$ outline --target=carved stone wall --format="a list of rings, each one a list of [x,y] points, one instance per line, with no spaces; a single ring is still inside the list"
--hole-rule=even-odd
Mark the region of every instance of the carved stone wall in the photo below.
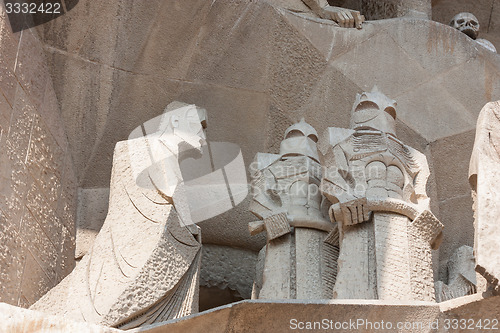
[[[487,39],[495,45],[497,49],[500,48],[500,3],[496,0],[478,0],[474,1],[464,0],[432,0],[432,19],[443,24],[448,24],[455,15],[461,12],[469,12],[475,15],[480,22],[479,38]]]
[[[368,20],[372,20],[385,19],[406,16],[412,16],[424,18],[430,18],[431,14],[431,2],[428,0],[386,0],[382,1],[366,0],[361,0],[361,10]]]
[[[474,138],[474,125],[479,111],[486,102],[500,98],[500,63],[492,55],[452,28],[432,21],[404,19],[367,22],[361,30],[325,26],[271,6],[265,1],[231,0],[178,2],[154,0],[146,2],[98,1],[80,0],[76,7],[67,14],[36,28],[43,39],[72,152],[80,184],[84,189],[109,187],[112,151],[116,142],[126,139],[133,127],[162,113],[164,105],[175,99],[204,106],[217,126],[208,130],[208,140],[234,142],[240,146],[247,165],[258,151],[277,152],[281,135],[287,127],[304,116],[320,133],[328,126],[346,127],[349,122],[350,103],[356,94],[375,84],[398,102],[401,113],[397,126],[401,139],[427,155],[431,170],[429,194],[435,204],[432,209],[445,226],[446,233],[440,251],[443,268],[455,249],[463,244],[472,245],[473,237],[471,200],[467,176],[468,163]],[[250,238],[246,225],[255,219],[247,209],[248,199],[232,210],[201,223],[204,243],[238,247],[257,251],[264,245],[264,237]],[[447,7],[451,13],[435,19],[447,24],[454,14],[453,1],[435,1],[433,14],[437,15]],[[491,12],[491,2],[461,0],[460,4],[467,4],[492,15],[493,23],[500,6]],[[489,16],[464,7],[475,14],[482,23]],[[495,43],[494,38],[479,34]]]
[[[0,220],[0,302],[27,307],[33,303],[69,273],[74,266],[75,234],[74,224],[76,212],[76,180],[71,157],[68,153],[68,142],[60,117],[60,110],[46,62],[42,43],[35,30],[26,30],[13,35],[2,5],[0,9]]]
[[[331,5],[344,7],[361,11],[361,13],[365,16],[367,20],[376,20],[393,18],[397,17],[408,16],[424,18],[431,18],[431,0],[330,0],[328,1]]]

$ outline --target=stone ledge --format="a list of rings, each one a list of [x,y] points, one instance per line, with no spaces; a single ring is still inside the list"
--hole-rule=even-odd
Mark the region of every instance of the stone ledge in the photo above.
[[[59,317],[55,316],[47,315],[41,312],[21,308],[3,303],[0,303],[0,331],[6,333],[20,333],[24,332],[53,333],[76,332],[109,333],[123,332],[120,330],[115,329],[82,322],[77,322]]]
[[[471,320],[500,319],[500,296],[485,298],[478,294],[455,299],[441,303],[365,300],[319,300],[315,301],[285,300],[274,301],[268,300],[247,300],[219,307],[193,315],[126,331],[132,333],[191,332],[287,332],[300,330],[313,331],[342,331],[365,332],[377,331],[375,325],[385,325],[384,332],[397,332],[396,324],[416,326],[403,328],[398,331],[424,332],[440,332],[444,330],[446,320],[461,319]],[[0,303],[0,331],[5,333],[18,332],[31,332],[35,331],[43,333],[66,332],[124,332],[120,330],[91,324],[72,321],[38,312]],[[307,329],[307,325],[316,325],[318,329]],[[335,325],[343,325],[345,329],[335,329]],[[392,325],[394,329],[388,329],[388,325]]]

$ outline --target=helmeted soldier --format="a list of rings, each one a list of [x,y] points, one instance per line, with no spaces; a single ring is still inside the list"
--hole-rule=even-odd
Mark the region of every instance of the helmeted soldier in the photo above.
[[[331,293],[335,273],[330,272],[335,266],[333,257],[337,253],[332,244],[323,242],[327,235],[334,227],[327,217],[327,207],[319,189],[321,178],[321,169],[316,144],[318,140],[317,131],[303,120],[291,126],[285,132],[285,137],[281,144],[279,154],[269,154],[257,153],[251,170],[253,199],[249,209],[262,220],[250,224],[251,234],[266,230],[268,243],[261,253],[261,258],[264,262],[262,276],[257,282],[253,297],[262,298],[298,298],[307,299],[322,298]]]
[[[333,204],[330,209],[331,220],[338,223],[340,243],[339,269],[333,297],[337,298],[434,300],[431,248],[439,246],[442,224],[429,212],[429,200],[425,191],[429,171],[425,155],[402,143],[396,136],[396,103],[375,88],[358,96],[353,106],[350,129],[328,128],[321,146],[322,161],[325,168],[321,188],[322,193]]]

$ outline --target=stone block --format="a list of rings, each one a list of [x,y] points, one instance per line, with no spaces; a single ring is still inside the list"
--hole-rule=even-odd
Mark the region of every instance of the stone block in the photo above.
[[[177,99],[182,100],[188,103],[200,104],[201,101],[208,111],[209,123],[218,124],[209,130],[209,140],[219,142],[231,142],[239,145],[243,153],[243,157],[246,165],[252,161],[254,155],[262,146],[266,140],[265,136],[261,135],[263,130],[266,130],[273,125],[266,122],[266,118],[265,114],[269,106],[268,96],[264,93],[220,87],[209,86],[211,85],[186,83],[181,86]],[[229,118],[226,111],[231,109],[231,115]]]
[[[468,112],[463,105],[447,92],[437,80],[432,80],[415,87],[409,84],[402,95],[397,96],[398,106],[398,115],[399,119],[422,136],[429,142],[442,138],[474,129],[475,116]],[[439,112],[436,112],[437,105],[439,105]]]
[[[324,231],[305,228],[295,228],[295,279],[296,299],[322,299],[329,296],[324,294],[325,289],[322,282],[328,277],[323,276],[331,272],[325,266],[323,260],[324,251],[322,242],[326,235]]]
[[[149,34],[154,27],[155,18],[162,10],[162,2],[158,0],[153,0],[146,3],[139,3],[132,5],[124,5],[118,1],[111,1],[97,5],[91,5],[87,3],[82,3],[75,7],[72,17],[64,18],[68,20],[72,19],[76,22],[68,22],[70,29],[66,28],[62,22],[62,30],[72,35],[81,31],[83,25],[87,31],[85,37],[81,39],[80,45],[71,47],[77,47],[76,53],[82,58],[96,63],[129,71],[134,71],[134,67],[140,58],[142,51],[148,47]],[[89,26],[85,22],[89,14],[93,16],[93,24]],[[166,5],[164,11],[173,7]],[[72,25],[79,22],[81,26]],[[135,45],[143,45],[136,49]],[[141,25],[141,29],[136,28]]]
[[[252,286],[255,275],[255,266],[257,258],[257,253],[253,251],[224,246],[209,244],[204,244],[202,250],[200,286],[212,288],[214,287],[221,290],[228,289],[233,291],[242,298],[247,299],[251,298]]]
[[[61,280],[68,275],[72,271],[75,266],[75,238],[72,230],[68,230],[64,225],[62,231],[62,242],[58,248],[57,251],[58,256],[56,266],[56,271],[57,281]]]
[[[362,42],[349,51],[336,58],[331,64],[340,70],[343,74],[357,85],[362,90],[370,90],[375,85],[391,98],[395,98],[400,95],[428,79],[429,73],[416,61],[407,54],[401,48],[387,32],[383,30],[367,40]],[[400,105],[398,116],[404,112]],[[400,74],[405,72],[405,76]],[[376,57],[372,56],[376,53]],[[398,105],[400,100],[398,97]]]
[[[12,108],[3,95],[0,95],[0,143],[2,147],[4,146],[6,141],[8,132],[9,130],[12,111]]]
[[[26,165],[33,178],[37,180],[38,185],[49,203],[54,209],[57,205],[57,201],[61,187],[64,157],[64,153],[46,127],[41,117],[37,113],[34,117],[29,152],[26,161]]]
[[[350,77],[345,75],[337,68],[329,64],[320,75],[311,95],[300,109],[300,113],[304,116],[306,121],[317,130],[318,133],[323,133],[328,126],[348,127],[350,122],[350,111],[352,108],[352,101],[361,88],[354,83]],[[297,115],[289,110],[279,110],[289,117],[297,117]],[[282,135],[283,131],[276,134],[278,138]]]
[[[76,250],[75,257],[77,258],[81,257],[89,251],[95,238],[100,230],[106,218],[108,212],[109,194],[109,188],[95,188],[91,189],[78,189],[78,202],[76,228]]]
[[[291,232],[291,228],[285,213],[280,213],[282,214],[273,215],[269,217],[264,219],[264,222],[268,241],[272,240],[287,234]]]
[[[50,280],[56,280],[56,271],[58,262],[57,259],[58,258],[60,249],[54,245],[40,225],[36,220],[28,209],[25,209],[21,224],[20,233],[20,239],[23,239],[25,246],[23,250],[30,253],[35,259]]]
[[[1,166],[2,181],[0,187],[0,196],[3,200],[0,200],[0,206],[4,214],[9,218],[9,222],[13,224],[16,228],[20,228],[20,221],[23,214],[23,208],[25,204],[28,191],[31,187],[34,181],[32,177],[29,174],[24,164],[20,162],[12,163],[9,161],[5,161],[7,155],[3,154]]]
[[[442,201],[439,203],[440,209],[440,221],[444,224],[443,241],[440,250],[440,279],[444,280],[443,276],[446,271],[446,263],[453,254],[456,249],[462,245],[474,246],[474,220],[472,207],[473,203],[470,194],[464,194],[463,196],[459,196]]]
[[[54,86],[52,80],[48,80],[47,85],[45,91],[43,103],[39,109],[39,113],[43,121],[59,146],[64,152],[68,151],[68,140],[64,125],[61,118],[61,113],[60,109],[59,102],[55,93]]]
[[[468,114],[472,115],[474,120],[476,120],[483,105],[489,102],[500,98],[500,72],[498,65],[500,62],[496,57],[491,58],[484,54],[485,52],[479,53],[477,56],[462,64],[451,69],[441,75],[436,79],[439,85],[445,88],[448,92],[451,95],[464,106]],[[466,73],[472,73],[467,75]]]
[[[48,69],[45,60],[43,45],[38,38],[35,30],[29,29],[21,31],[22,36],[19,43],[18,55],[16,62],[15,74],[20,84],[23,88],[36,109],[39,109],[42,104],[47,82],[50,78]]]
[[[408,56],[418,62],[420,66],[426,70],[429,76],[433,76],[447,71],[456,66],[463,64],[471,58],[478,52],[476,44],[469,38],[463,34],[448,26],[444,26],[439,23],[428,20],[398,19],[389,21],[385,25],[389,34]],[[446,23],[447,25],[453,16],[453,14]]]
[[[60,316],[50,316],[40,312],[20,308],[4,304],[0,304],[0,330],[5,333],[30,332],[36,331],[46,333],[69,332],[81,332],[104,333],[118,333],[123,331],[117,329],[68,320]],[[22,305],[26,306],[30,302],[23,295],[22,299],[23,301]]]
[[[433,161],[434,174],[436,181],[438,200],[442,201],[459,196],[470,196],[470,186],[468,180],[469,159],[471,155],[474,142],[474,129],[466,132],[459,134],[439,139],[430,144],[430,148]],[[453,164],[453,168],[449,167]]]
[[[21,37],[21,33],[12,33],[4,7],[0,8],[0,90],[6,98],[8,103],[13,107],[17,86],[17,79],[14,74],[15,66],[18,54],[18,45]]]
[[[30,306],[32,304],[42,296],[54,286],[55,286],[56,282],[48,277],[46,273],[31,253],[27,252],[26,257],[26,262],[25,264],[20,287],[21,297],[25,299]]]
[[[26,206],[42,228],[46,234],[54,244],[60,244],[62,240],[62,225],[60,217],[56,215],[56,210],[53,208],[45,197],[41,189],[37,183],[32,183],[31,187],[28,190],[26,197]]]
[[[15,305],[19,304],[20,283],[25,263],[25,258],[23,240],[20,236],[19,228],[14,225],[6,215],[0,212],[0,281],[0,301]]]
[[[15,101],[13,108],[13,114],[10,125],[6,148],[9,158],[13,161],[25,162],[29,147],[32,128],[32,122],[36,111],[33,105],[21,86],[17,85]]]
[[[150,25],[149,29],[141,31],[134,29],[129,33],[132,37],[124,36],[121,41],[125,54],[130,54],[130,49],[134,52],[133,56],[121,57],[119,52],[115,56],[114,60],[120,64],[120,68],[124,68],[138,73],[157,74],[177,80],[185,80],[188,71],[196,71],[196,68],[190,69],[192,60],[200,45],[204,32],[208,27],[206,23],[208,12],[220,6],[217,2],[211,3],[201,0],[190,1],[189,6],[181,5],[172,5],[159,1],[155,1],[158,5],[156,9],[151,4],[139,6],[139,10],[131,14],[138,20],[147,20]],[[144,41],[147,40],[143,48],[135,50],[135,45]],[[147,11],[154,11],[154,21],[148,17]],[[220,15],[225,15],[221,11],[213,11]],[[144,21],[140,21],[139,25],[144,25]],[[103,44],[107,49],[110,45]],[[141,9],[143,13],[136,13]],[[221,44],[216,47],[220,48]],[[229,4],[224,4],[229,7]]]
[[[64,75],[59,71],[52,73],[55,92],[61,108],[61,118],[68,136],[69,145],[72,150],[73,159],[77,170],[85,170],[90,159],[97,140],[102,135],[107,123],[107,118],[110,107],[110,96],[112,90],[113,75],[116,71],[91,62],[86,62],[77,58],[67,58],[58,53],[49,53],[47,55],[55,61],[64,61],[67,67],[74,67],[74,70]],[[112,152],[111,147],[106,160],[110,163]],[[68,82],[79,82],[78,88],[72,86]],[[107,170],[108,182],[111,169]],[[85,138],[85,145],[83,142],[82,138]]]
[[[190,81],[207,83],[262,92],[268,91],[268,67],[264,65],[270,56],[272,35],[268,32],[275,29],[275,24],[280,19],[277,14],[269,5],[263,2],[252,2],[236,1],[234,2],[214,2],[206,16],[204,29],[200,30],[198,37],[197,45],[185,78]],[[226,22],[235,22],[230,25]]]
[[[314,88],[317,84],[318,77],[322,74],[326,67],[327,63],[323,55],[302,35],[282,17],[276,24],[273,30],[276,32],[271,40],[272,47],[271,54],[269,61],[269,92],[271,104],[282,110],[289,112],[293,112],[303,106],[311,95]]]

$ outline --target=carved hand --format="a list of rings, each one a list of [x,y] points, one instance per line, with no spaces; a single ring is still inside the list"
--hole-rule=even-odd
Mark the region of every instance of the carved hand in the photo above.
[[[363,15],[361,15],[359,11],[352,10],[344,8],[331,6],[326,6],[323,10],[322,16],[327,19],[330,19],[338,23],[341,27],[350,28],[354,28],[361,29],[361,26],[365,19]]]
[[[371,211],[369,210],[366,198],[357,199],[331,206],[330,211],[330,217],[332,221],[342,222],[345,225],[352,225],[360,223],[366,222],[370,219]]]

